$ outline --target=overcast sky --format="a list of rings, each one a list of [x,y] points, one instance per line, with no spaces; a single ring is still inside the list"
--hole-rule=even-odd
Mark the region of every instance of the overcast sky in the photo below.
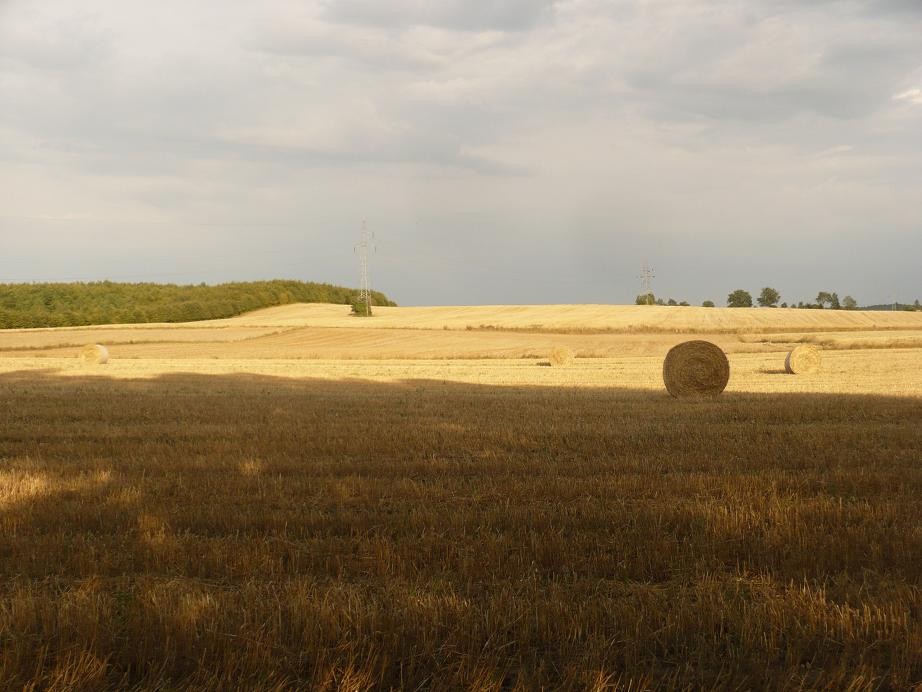
[[[643,260],[654,266],[656,295],[723,304],[731,289],[775,286],[788,301],[813,299],[819,289],[854,295],[862,304],[922,298],[922,2],[918,0],[650,0],[639,2],[588,0],[329,0],[314,2],[0,0],[0,281],[103,280],[194,282],[284,277],[357,285],[358,265],[353,249],[364,217],[377,237],[377,253],[371,258],[372,282],[402,304],[633,302]]]

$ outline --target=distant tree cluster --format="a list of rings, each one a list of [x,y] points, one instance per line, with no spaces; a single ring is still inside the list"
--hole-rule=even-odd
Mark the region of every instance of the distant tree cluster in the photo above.
[[[808,303],[800,302],[792,307],[807,309],[855,310],[858,306],[857,301],[851,296],[846,296],[840,301],[838,294],[833,292],[819,291],[815,303]],[[761,291],[756,301],[760,307],[768,308],[783,307],[789,307],[787,303],[782,303],[780,293],[772,287],[765,287]],[[727,307],[753,307],[753,296],[745,289],[737,289],[729,294],[727,300]]]
[[[667,299],[657,298],[651,293],[638,295],[635,300],[635,304],[640,305],[679,306],[689,306],[688,301],[677,301],[672,298]]]
[[[743,289],[736,289],[727,296],[727,307],[752,307],[755,303],[764,308],[784,308],[850,310],[858,309],[858,302],[850,294],[841,299],[836,292],[820,291],[817,295],[815,302],[800,302],[789,305],[785,302],[781,302],[781,294],[773,287],[764,287],[754,301],[751,293]],[[922,311],[922,304],[917,298],[913,304],[896,303],[864,306],[862,310],[885,310]],[[635,302],[638,305],[657,305],[686,306],[690,304],[685,301],[678,302],[671,298],[667,300],[656,298],[653,293],[637,295]],[[711,300],[702,301],[702,307],[715,307],[715,303]]]
[[[838,294],[834,292],[820,291],[817,295],[815,302],[811,303],[798,302],[797,306],[791,306],[803,309],[814,309],[853,310],[858,308],[857,302],[852,296],[847,295],[840,301]]]
[[[922,306],[918,298],[911,304],[897,302],[885,304],[878,304],[865,306],[861,309],[876,311],[890,311],[894,310],[901,311],[922,311]]]
[[[71,283],[0,284],[0,328],[29,328],[131,323],[181,322],[232,317],[251,310],[299,302],[352,305],[359,291],[330,284],[284,280],[269,281],[229,283],[217,285],[134,284],[109,282]],[[373,292],[372,305],[396,305],[382,293]]]

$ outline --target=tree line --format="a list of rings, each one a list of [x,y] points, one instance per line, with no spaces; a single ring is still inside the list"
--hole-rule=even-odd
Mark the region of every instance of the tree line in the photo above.
[[[854,310],[859,308],[857,300],[848,294],[841,299],[836,292],[820,291],[817,295],[815,302],[801,302],[789,304],[781,301],[781,294],[773,287],[764,287],[754,301],[761,307],[772,308],[780,307],[784,308]],[[753,307],[754,303],[752,294],[744,289],[736,289],[729,294],[726,303],[728,307]],[[673,299],[663,300],[650,293],[638,295],[635,301],[636,305],[662,305],[685,306],[690,304],[685,301],[677,301]],[[917,310],[922,311],[922,306],[917,298],[913,305],[898,304],[897,309],[904,310]],[[702,302],[702,307],[715,307],[715,303],[709,299]],[[879,309],[884,306],[871,306],[875,309]]]
[[[852,296],[848,295],[841,299],[836,292],[820,291],[814,303],[799,302],[795,305],[782,302],[780,293],[772,287],[764,287],[756,299],[759,306],[771,308],[780,307],[793,307],[805,309],[814,309],[853,310],[858,308],[858,303]],[[729,294],[727,300],[727,307],[753,307],[753,300],[751,294],[743,289],[737,289]]]
[[[285,280],[188,285],[116,282],[0,284],[0,328],[33,328],[135,323],[183,322],[232,317],[252,310],[298,302],[355,305],[358,295],[357,290],[331,284]],[[372,295],[372,305],[395,306],[383,293],[375,291]]]

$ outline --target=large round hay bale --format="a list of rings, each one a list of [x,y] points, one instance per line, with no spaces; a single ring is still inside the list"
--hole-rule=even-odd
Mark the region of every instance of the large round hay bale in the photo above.
[[[729,380],[730,371],[728,359],[722,350],[714,344],[703,340],[693,340],[676,345],[668,352],[663,365],[663,378],[668,392],[675,397],[698,397],[719,395],[725,388]]]
[[[93,344],[85,346],[81,351],[80,357],[83,362],[89,364],[107,364],[109,357],[109,353],[106,347],[98,344]]]
[[[792,374],[806,374],[815,373],[819,371],[821,364],[821,357],[820,350],[816,346],[804,344],[796,347],[788,354],[785,360],[785,368],[787,373]]]
[[[551,366],[560,367],[566,366],[572,363],[575,357],[574,353],[570,349],[562,347],[559,347],[552,349],[549,355],[549,361]]]

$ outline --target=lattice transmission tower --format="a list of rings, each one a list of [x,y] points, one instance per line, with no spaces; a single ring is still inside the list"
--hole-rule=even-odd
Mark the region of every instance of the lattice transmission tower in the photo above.
[[[654,298],[652,288],[652,281],[655,277],[654,270],[644,260],[639,277],[641,281],[641,295],[644,299],[646,304],[653,304]]]
[[[365,220],[363,220],[358,244],[354,248],[360,259],[360,302],[364,307],[365,316],[370,316],[371,298],[371,292],[369,278],[369,254],[375,249],[373,244],[374,240],[374,234],[368,230]]]

